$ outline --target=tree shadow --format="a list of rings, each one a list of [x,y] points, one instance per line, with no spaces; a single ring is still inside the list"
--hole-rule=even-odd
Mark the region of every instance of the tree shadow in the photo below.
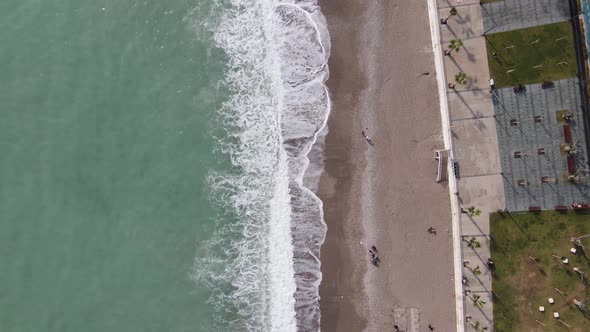
[[[455,94],[458,98],[458,99],[462,101],[462,102],[468,110],[469,110],[473,117],[475,117],[477,116],[477,112],[471,108],[471,107],[465,100],[461,93],[462,92],[456,91]],[[483,128],[485,128],[485,125],[483,125]],[[481,127],[480,129],[482,129]]]
[[[445,2],[443,3],[450,7],[452,6],[454,5],[452,5],[450,0],[437,0],[437,7],[443,7],[439,2],[439,1],[441,2]]]
[[[468,48],[463,45],[462,48],[467,55],[467,59],[471,62],[473,62],[475,61],[475,57],[473,53],[468,50]]]
[[[478,309],[479,309],[480,312],[485,318],[488,322],[489,325],[491,322],[491,321],[488,315],[484,312],[483,307],[484,306],[489,303],[486,303],[481,306],[475,306],[473,303],[473,301],[470,302],[472,302],[471,305],[472,305]],[[490,298],[490,301],[493,302],[493,300],[494,299]]]
[[[490,234],[490,248],[496,249],[502,253],[505,257],[508,257],[508,255],[497,242],[494,237],[494,236]],[[504,219],[506,219],[505,217]]]
[[[478,78],[474,76],[473,76],[468,80],[468,84],[466,86],[466,91],[470,91],[474,93],[474,94],[479,93],[476,89],[478,89],[478,88],[474,86],[479,82]]]
[[[475,238],[480,237],[484,237],[486,240],[486,244],[489,248],[490,244],[490,242],[488,238],[485,234],[483,234],[481,235],[475,236],[463,236],[463,241],[467,243],[468,244],[468,248],[471,248],[483,266],[485,266],[486,265],[483,258],[476,249],[478,248],[471,247],[469,246],[470,240],[473,237]],[[481,247],[481,242],[480,245]]]
[[[463,29],[463,32],[465,36],[470,38],[475,36],[474,32],[471,28],[469,23],[471,23],[472,19],[471,20],[471,15],[468,14],[464,16],[460,15],[457,15],[457,21]]]
[[[479,233],[483,236],[485,236],[486,233],[483,231],[479,225],[470,215],[466,214],[466,216],[475,226],[479,231]],[[468,237],[470,237],[469,235]]]
[[[522,233],[527,239],[527,241],[530,240],[528,235],[525,231],[512,215],[511,212],[506,212],[509,216],[510,218],[516,226]]]
[[[488,18],[492,21],[493,25],[493,26],[490,30],[494,29],[496,26],[500,26],[499,25],[495,18],[494,14],[487,9],[493,6],[490,4],[484,4],[486,5],[481,5],[480,7],[482,11],[482,19]]]
[[[458,39],[459,38],[455,32],[451,25],[447,24],[447,30],[451,33],[454,38],[454,39]]]
[[[484,292],[488,293],[490,292],[488,288],[484,285],[484,281],[481,279],[479,275],[474,274],[470,267],[464,267],[463,270],[463,275],[465,275],[465,272],[468,271],[477,281],[478,285],[474,285],[477,287],[479,287],[484,290],[480,290],[477,292]],[[473,286],[471,285],[473,285],[470,281],[469,287],[472,288]],[[474,291],[472,290],[471,292],[473,293]]]
[[[509,115],[511,115],[511,114],[506,108],[504,104],[500,99],[498,95],[494,92],[490,95],[492,95],[492,101],[494,105],[500,105],[504,112],[505,113]]]
[[[447,56],[455,66],[456,66],[459,71],[463,71],[463,70],[456,60],[453,58],[452,54],[448,56]]]

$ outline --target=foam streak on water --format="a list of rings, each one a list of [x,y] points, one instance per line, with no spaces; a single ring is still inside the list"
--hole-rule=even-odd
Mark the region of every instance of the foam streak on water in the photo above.
[[[318,134],[325,126],[330,108],[329,95],[324,83],[328,75],[327,61],[330,47],[325,21],[315,1],[230,0],[218,26],[214,29],[216,44],[223,49],[228,59],[225,86],[232,94],[219,112],[220,120],[226,130],[218,146],[231,159],[232,170],[212,174],[210,181],[215,202],[224,210],[216,236],[206,244],[204,252],[198,254],[195,264],[196,281],[207,283],[213,290],[212,303],[219,313],[217,329],[233,329],[241,331],[319,331],[319,284],[321,280],[319,253],[326,229],[323,219],[321,201],[303,185],[303,177],[309,165],[308,154]]]

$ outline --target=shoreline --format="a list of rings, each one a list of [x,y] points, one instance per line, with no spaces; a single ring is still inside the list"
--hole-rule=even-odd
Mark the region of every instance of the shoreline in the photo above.
[[[359,13],[363,12],[365,6],[359,1],[350,1],[344,2],[320,0],[319,4],[328,24],[332,45],[329,63],[330,76],[326,83],[330,91],[332,107],[327,126],[329,130],[324,142],[324,169],[320,179],[317,195],[323,201],[324,219],[328,229],[321,251],[321,263],[322,279],[320,290],[321,329],[325,331],[363,331],[367,323],[361,312],[367,303],[366,296],[361,286],[364,272],[367,267],[367,262],[356,255],[353,243],[358,243],[362,233],[360,224],[354,221],[359,217],[359,201],[351,196],[359,190],[360,183],[354,173],[360,166],[353,154],[360,150],[365,142],[354,138],[360,138],[360,130],[358,136],[349,134],[355,129],[356,116],[349,110],[359,108],[361,95],[366,80],[356,58],[359,53],[360,40],[355,27]]]
[[[332,42],[332,50],[329,63],[330,77],[326,83],[332,96],[332,111],[328,121],[329,130],[324,147],[325,169],[320,179],[318,195],[324,204],[324,218],[328,228],[321,255],[323,277],[320,289],[321,328],[326,331],[379,331],[393,329],[395,309],[418,309],[422,327],[431,324],[439,330],[450,331],[455,327],[455,303],[453,278],[451,210],[448,186],[435,183],[436,165],[433,156],[434,150],[444,148],[439,104],[426,2],[403,4],[374,2],[321,0],[319,4],[327,20]],[[378,247],[382,263],[378,269],[370,265],[367,249],[373,244]],[[366,127],[376,146],[370,148],[360,134]],[[426,229],[431,226],[437,229],[437,236],[427,234]],[[424,71],[430,75],[419,76]]]

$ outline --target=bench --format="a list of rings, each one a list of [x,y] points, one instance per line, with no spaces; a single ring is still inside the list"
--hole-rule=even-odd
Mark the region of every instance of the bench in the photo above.
[[[570,125],[567,125],[567,124],[563,126],[563,131],[565,143],[570,144],[572,143],[572,139]]]
[[[581,203],[574,203],[573,202],[572,207],[574,210],[579,210],[586,209],[590,208],[590,205]]]
[[[557,211],[567,211],[568,209],[568,207],[563,205],[556,205],[558,206],[554,206],[554,210]]]
[[[573,156],[569,155],[567,157],[567,166],[568,172],[570,175],[574,174],[576,170],[575,167],[575,162]]]
[[[553,88],[554,86],[554,82],[550,81],[543,81],[541,85],[542,89]]]
[[[440,182],[447,179],[447,172],[446,167],[448,163],[448,150],[435,150],[435,158],[437,161],[437,173],[436,182]]]
[[[539,212],[541,211],[541,207],[537,206],[529,206],[529,211],[532,212]]]

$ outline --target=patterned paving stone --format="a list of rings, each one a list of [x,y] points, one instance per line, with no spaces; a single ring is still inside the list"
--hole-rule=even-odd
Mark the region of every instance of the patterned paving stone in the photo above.
[[[570,18],[569,4],[568,1],[558,0],[504,0],[486,4],[482,6],[482,10],[484,19],[484,30],[491,33],[500,32],[566,21]]]
[[[570,206],[573,202],[590,203],[588,181],[574,185],[567,180],[567,154],[562,151],[561,146],[565,141],[563,128],[566,124],[570,126],[572,141],[580,152],[574,158],[576,168],[582,178],[587,177],[588,161],[584,141],[584,125],[582,119],[581,98],[577,78],[556,81],[553,88],[543,89],[540,84],[527,85],[524,93],[515,94],[511,87],[495,90],[493,97],[505,191],[507,208],[513,211],[527,210],[532,206],[550,210],[559,205]],[[569,123],[559,121],[556,113],[561,110],[568,110],[574,112],[574,119]]]

